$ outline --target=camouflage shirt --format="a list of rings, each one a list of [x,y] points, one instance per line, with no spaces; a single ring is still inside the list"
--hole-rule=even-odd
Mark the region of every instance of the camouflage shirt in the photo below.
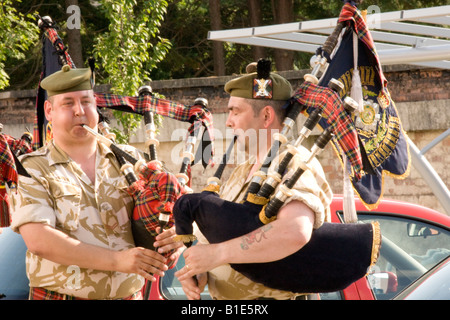
[[[96,159],[96,175],[94,184],[74,161],[51,141],[45,147],[22,157],[21,161],[32,178],[20,177],[17,192],[12,194],[13,202],[12,228],[17,232],[21,225],[32,222],[45,223],[80,241],[112,250],[124,250],[135,246],[131,230],[130,218],[134,205],[133,200],[126,191],[127,183],[111,150],[102,144],[98,144]],[[31,287],[40,287],[60,293],[88,299],[120,299],[131,295],[140,290],[144,283],[144,279],[136,274],[128,274],[117,272],[87,269],[59,264],[37,256],[28,251],[26,255],[26,267]]]
[[[228,265],[222,265],[208,272],[208,289],[213,299],[224,300],[251,300],[262,297],[284,300],[295,298],[298,294],[269,288],[259,283],[254,282],[233,269]],[[311,170],[307,170],[297,182],[293,189],[294,193],[292,197],[288,198],[287,203],[293,200],[298,200],[303,202],[309,206],[315,214],[315,221],[314,228],[320,227],[324,221],[330,221],[330,210],[329,206],[332,198],[332,193],[329,185],[325,178],[322,167],[317,159],[314,159],[310,166]],[[220,194],[222,199],[235,202],[241,202],[245,194],[249,184],[246,180],[255,160],[251,158],[235,168],[231,174],[230,178],[223,184]],[[305,161],[310,152],[302,147],[301,158]],[[291,162],[289,168],[297,168],[296,162],[300,159],[294,158]],[[272,163],[271,170],[276,164],[278,160],[283,158],[284,151],[279,158],[275,159]],[[207,243],[207,241],[201,234],[197,234],[200,242]],[[283,180],[287,179],[294,172],[290,171],[284,176]]]

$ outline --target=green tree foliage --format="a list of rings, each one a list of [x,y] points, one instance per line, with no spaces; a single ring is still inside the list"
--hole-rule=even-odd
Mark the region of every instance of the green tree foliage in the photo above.
[[[10,76],[10,86],[6,89],[10,90],[29,89],[34,89],[37,87],[42,69],[42,48],[40,39],[43,35],[37,26],[37,19],[32,18],[37,14],[44,16],[50,16],[56,25],[58,33],[61,38],[68,49],[69,55],[74,49],[69,46],[66,26],[68,17],[66,4],[66,0],[54,0],[50,1],[34,0],[23,0],[19,1],[12,1],[12,6],[16,12],[16,16],[30,21],[27,28],[30,33],[30,39],[32,44],[26,52],[24,52],[24,57],[19,59],[8,58],[5,64],[5,72]],[[99,9],[98,2],[94,0],[79,0],[78,2],[81,12],[81,38],[83,55],[86,59],[93,55],[93,45],[98,34],[108,29],[109,21]],[[102,78],[102,73],[99,69],[99,78]],[[76,67],[83,67],[80,64]]]
[[[132,1],[135,11],[126,19],[134,25],[133,30],[139,30],[135,21],[131,21],[130,17],[141,19],[138,14],[137,10],[145,11],[149,6],[154,6],[156,11],[146,15],[152,20],[156,14],[158,23],[153,26],[159,30],[159,37],[166,39],[173,45],[161,61],[153,60],[153,64],[144,65],[149,73],[148,77],[154,80],[213,76],[212,42],[207,39],[211,26],[209,12],[209,0],[172,0],[162,1],[166,11],[158,11],[158,1]],[[78,0],[82,17],[81,33],[84,58],[94,55],[100,36],[104,36],[108,33],[113,34],[109,29],[120,27],[120,21],[110,16],[111,8],[118,1],[94,0]],[[35,88],[39,77],[41,60],[39,44],[36,40],[33,45],[24,53],[25,58],[16,59],[8,56],[7,60],[0,60],[5,65],[3,69],[10,77],[10,89]],[[43,16],[48,15],[61,26],[59,33],[65,43],[68,43],[65,30],[66,9],[64,0],[43,1],[39,0],[31,0],[11,1],[1,1],[3,12],[9,7],[17,11],[16,18],[28,21],[27,14],[37,11]],[[301,21],[337,17],[342,7],[342,0],[293,0],[294,21]],[[247,0],[220,0],[222,29],[249,28],[249,12]],[[447,5],[449,0],[365,0],[359,5],[359,9],[365,9],[372,5],[378,6],[381,12]],[[225,43],[225,60],[226,74],[240,73],[244,70],[247,63],[253,60],[251,47],[246,45]],[[274,24],[273,6],[279,5],[277,0],[260,0],[262,25]],[[5,41],[11,40],[8,36],[12,29],[5,25],[5,18],[0,23],[3,27],[0,37],[5,38],[0,45],[0,58],[4,58],[9,49]],[[295,52],[294,69],[309,68],[309,61],[311,54]],[[107,83],[110,75],[102,61],[97,72],[97,80],[102,83]],[[111,44],[110,55],[118,54],[124,60],[123,50],[109,39]],[[158,37],[153,37],[148,48],[150,55],[154,54]],[[28,30],[30,39],[39,33],[33,25]],[[273,58],[273,49],[266,48],[266,57]],[[139,43],[140,34],[134,34],[132,42]],[[148,31],[156,36],[158,31]]]
[[[136,95],[139,87],[150,80],[150,71],[157,66],[158,62],[162,61],[170,47],[170,42],[159,36],[159,30],[166,11],[167,2],[158,0],[152,1],[120,0],[101,1],[101,9],[110,22],[107,31],[97,36],[94,46],[94,52],[98,66],[102,69],[107,76],[104,80],[111,85],[111,89],[113,93],[124,95]],[[114,111],[114,115],[124,130],[114,130],[119,143],[128,143],[131,134],[139,127],[141,119],[139,115],[117,111]]]
[[[32,22],[34,18],[31,14],[24,15],[17,11],[13,5],[13,1],[7,0],[1,0],[0,13],[0,90],[1,90],[9,86],[10,77],[5,71],[5,63],[7,60],[12,61],[19,61],[25,58],[25,53],[36,43],[38,34],[36,25]],[[16,3],[21,1],[20,0],[16,0]]]
[[[210,28],[208,0],[171,0],[169,4],[165,21],[161,27],[161,35],[171,41],[173,45],[171,50],[158,69],[154,70],[152,74],[154,79],[180,78],[213,76],[212,54],[212,43],[207,38]],[[294,16],[293,21],[304,21],[337,17],[343,5],[343,0],[293,0]],[[248,4],[246,0],[221,0],[221,23],[224,30],[244,28],[250,27]],[[377,5],[382,13],[392,11],[448,5],[449,0],[365,0],[358,6],[362,11],[372,5]],[[251,50],[251,46],[232,43],[224,43],[225,49],[225,58],[226,74],[230,74],[243,72],[247,64],[253,59]],[[262,25],[266,26],[274,24],[273,6],[277,6],[279,2],[272,0],[262,0],[258,2],[261,7],[262,17]],[[295,52],[294,69],[302,69],[309,68],[310,53]],[[273,49],[266,47],[266,56],[273,59]]]

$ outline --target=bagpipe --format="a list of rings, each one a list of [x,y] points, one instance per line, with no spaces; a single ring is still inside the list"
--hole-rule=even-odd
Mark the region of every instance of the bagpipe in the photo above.
[[[212,119],[207,107],[207,100],[199,97],[192,106],[186,106],[170,101],[153,97],[150,86],[144,86],[139,89],[139,96],[131,97],[115,95],[96,94],[98,108],[105,106],[128,112],[142,113],[144,120],[149,159],[138,159],[126,151],[114,141],[114,134],[109,130],[109,126],[104,116],[102,115],[98,126],[102,134],[86,126],[83,127],[113,151],[121,167],[121,171],[124,175],[129,185],[128,192],[133,198],[135,203],[131,221],[134,240],[137,246],[153,249],[154,237],[158,234],[156,228],[172,227],[174,223],[172,212],[173,204],[182,194],[191,192],[188,183],[188,170],[194,159],[194,148],[202,125],[207,122],[208,130],[212,131]],[[155,134],[156,128],[154,122],[153,112],[151,106],[153,106],[158,114],[166,114],[167,108],[171,110],[172,117],[178,120],[182,119],[191,123],[183,154],[182,164],[178,173],[174,174],[165,169],[162,163],[158,160],[156,148],[159,143]],[[184,117],[175,116],[175,109],[183,109]],[[209,142],[212,133],[203,138]],[[169,257],[171,252],[164,254]]]
[[[280,260],[264,263],[231,264],[232,268],[254,281],[275,289],[285,290],[299,293],[339,291],[367,274],[369,267],[374,264],[378,255],[381,238],[378,224],[345,224],[325,222],[322,226],[314,230],[310,241],[302,248],[293,254]],[[175,204],[173,211],[177,236],[189,246],[195,238],[193,234],[193,223],[195,222],[202,233],[210,243],[217,243],[245,235],[273,221],[286,199],[292,195],[292,188],[303,173],[309,169],[308,164],[314,157],[320,153],[333,136],[332,131],[329,127],[319,137],[312,148],[308,159],[301,164],[288,179],[283,182],[274,196],[270,198],[280,178],[266,179],[256,194],[248,193],[244,203],[235,203],[221,199],[216,191],[218,186],[208,186],[203,192],[183,195]],[[283,171],[288,162],[288,158],[294,158],[298,152],[298,146],[290,146],[280,163],[276,171]],[[317,113],[310,117],[301,130],[306,133],[310,130],[307,126],[313,125],[321,115]],[[223,161],[217,170],[222,170]]]
[[[274,141],[259,171],[254,174],[242,203],[235,203],[221,199],[217,192],[218,188],[217,175],[211,179],[212,185],[206,187],[201,193],[187,194],[178,199],[173,209],[176,231],[179,238],[189,247],[196,238],[193,234],[193,222],[197,224],[198,228],[210,243],[217,243],[243,236],[273,221],[286,200],[293,195],[292,189],[302,174],[310,169],[309,162],[320,153],[330,140],[340,145],[348,154],[357,174],[362,170],[362,161],[359,155],[358,137],[347,126],[351,121],[351,114],[357,107],[356,101],[349,97],[341,98],[343,85],[336,80],[330,81],[327,87],[319,85],[318,74],[326,65],[330,55],[345,24],[339,23],[335,30],[327,40],[311,74],[305,75],[305,81],[291,98],[281,132],[274,136]],[[264,263],[230,264],[232,268],[252,280],[271,288],[299,293],[326,292],[341,290],[366,275],[378,257],[381,244],[381,233],[378,223],[325,223],[313,231],[310,241],[298,251],[280,260]],[[299,133],[299,137],[295,143],[286,145],[287,152],[281,154],[279,163],[274,163],[274,171],[268,170],[280,148],[288,140],[285,136],[291,129],[296,117],[300,112],[310,115]],[[323,121],[327,124],[312,148],[306,160],[301,158],[299,147],[319,121]],[[299,165],[287,179],[282,180],[288,165],[295,158]],[[226,164],[222,162],[218,171]]]
[[[189,178],[188,170],[195,157],[193,152],[202,124],[206,129],[202,141],[207,140],[205,144],[212,143],[212,120],[211,115],[207,109],[207,100],[202,98],[196,99],[193,106],[186,106],[170,101],[153,97],[151,86],[142,86],[139,90],[137,97],[131,97],[112,95],[97,95],[97,106],[108,106],[123,111],[141,113],[144,117],[146,137],[145,143],[148,148],[149,159],[137,159],[114,142],[115,136],[109,129],[107,118],[100,112],[98,127],[102,134],[86,126],[82,126],[113,151],[121,167],[120,169],[129,184],[127,191],[133,198],[135,204],[131,219],[131,226],[135,245],[152,250],[157,250],[154,246],[155,236],[165,228],[173,227],[174,221],[172,212],[175,201],[183,194],[192,192],[188,185]],[[176,119],[191,122],[179,173],[174,174],[164,169],[163,164],[158,160],[156,147],[160,144],[156,137],[156,128],[154,120],[154,114],[151,107],[155,109],[158,114],[166,114]],[[150,291],[150,285],[146,284],[143,298],[147,301]],[[162,255],[168,258],[174,251],[168,251]]]

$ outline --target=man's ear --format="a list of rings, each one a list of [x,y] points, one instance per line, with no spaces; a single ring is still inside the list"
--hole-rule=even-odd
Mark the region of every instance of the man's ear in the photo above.
[[[44,103],[44,110],[45,116],[47,120],[47,121],[51,121],[52,115],[51,117],[52,109],[52,105],[50,101],[46,100]]]
[[[264,118],[264,124],[265,128],[267,128],[272,125],[275,120],[276,114],[275,116],[275,112],[272,106],[265,106],[262,111],[262,114]]]

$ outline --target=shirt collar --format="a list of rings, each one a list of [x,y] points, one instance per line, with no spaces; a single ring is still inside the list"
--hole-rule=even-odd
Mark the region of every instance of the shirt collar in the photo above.
[[[56,145],[53,139],[48,143],[47,147],[49,152],[49,165],[51,166],[57,164],[69,163],[71,160],[70,158],[65,151],[63,151],[60,147]],[[98,147],[97,151],[98,151],[101,157],[111,156],[110,155],[114,156],[114,154],[110,148],[103,144],[99,142],[96,143],[98,143]]]

